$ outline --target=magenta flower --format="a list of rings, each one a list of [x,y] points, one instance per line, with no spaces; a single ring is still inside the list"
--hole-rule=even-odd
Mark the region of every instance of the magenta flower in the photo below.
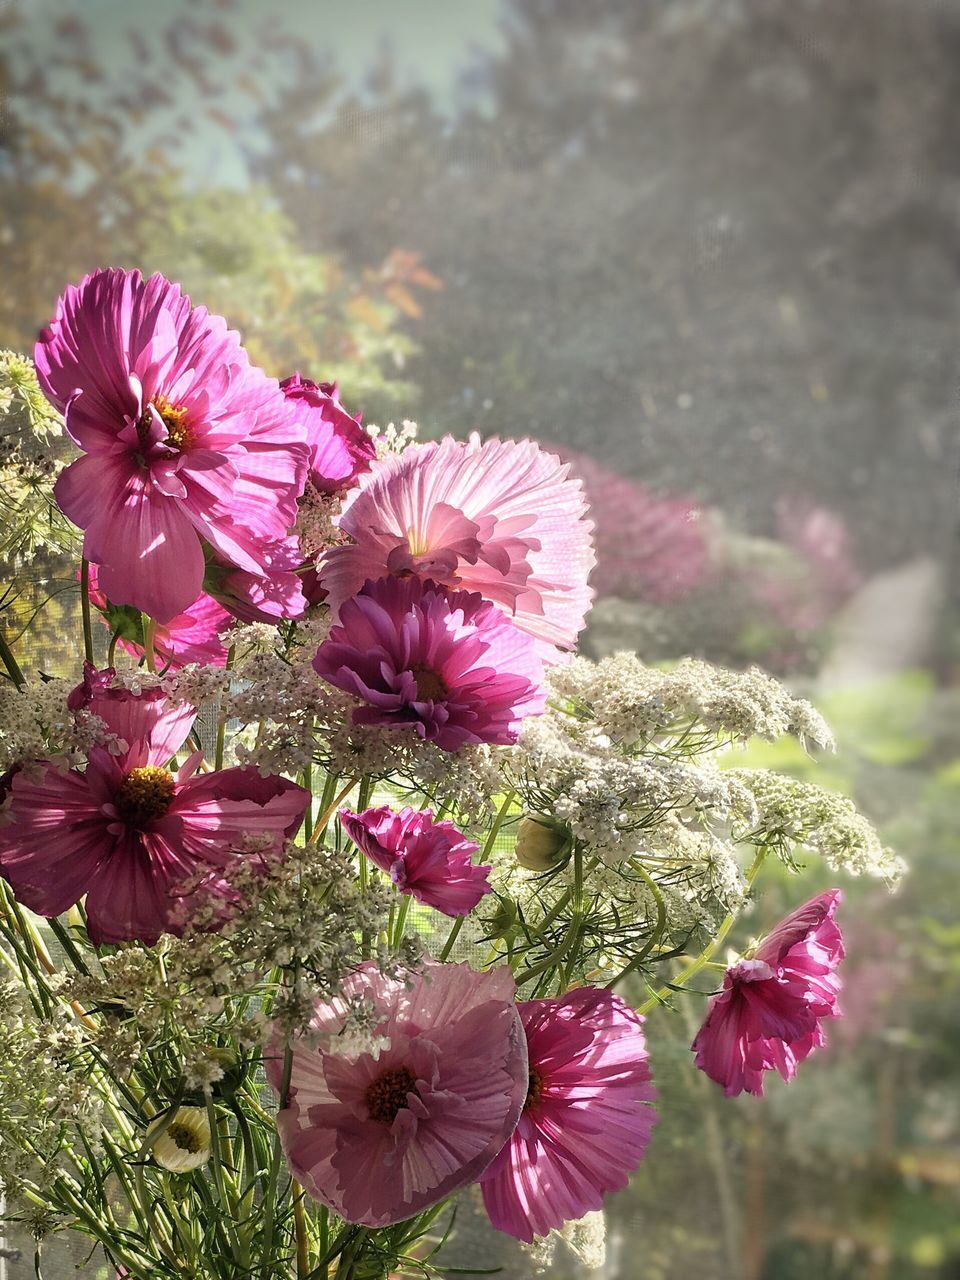
[[[650,1077],[642,1018],[609,990],[588,987],[571,991],[560,998],[527,1001],[518,1005],[528,1044],[529,1078],[523,1112],[514,1134],[480,1179],[485,1206],[494,1227],[527,1242],[601,1207],[605,1193],[623,1187],[644,1156],[656,1117],[650,1103],[657,1097]]]
[[[451,753],[467,743],[513,743],[524,716],[541,713],[545,704],[542,667],[530,637],[517,629],[500,611],[476,593],[448,591],[412,576],[368,582],[357,596],[341,605],[339,625],[334,626],[315,656],[313,666],[325,680],[359,697],[366,705],[353,710],[353,723],[411,727],[424,739]]]
[[[795,1075],[798,1063],[826,1042],[821,1020],[840,1016],[837,1000],[841,982],[835,971],[844,955],[842,936],[833,916],[842,894],[836,889],[822,893],[786,917],[761,943],[751,959],[740,960],[726,971],[722,991],[710,1001],[707,1016],[693,1043],[696,1065],[733,1097],[744,1091],[760,1096],[763,1092],[763,1072],[776,1069],[787,1082]]]
[[[536,639],[539,655],[546,661],[557,661],[557,650],[573,649],[593,595],[586,581],[595,560],[586,505],[580,482],[568,476],[569,467],[531,441],[484,441],[474,434],[466,444],[450,438],[410,448],[377,462],[346,498],[338,526],[352,541],[327,550],[321,571],[334,613],[368,580],[388,575],[413,575],[449,587],[477,591]]]
[[[359,476],[368,470],[376,455],[375,443],[360,424],[360,420],[351,416],[339,401],[337,384],[328,382],[316,383],[295,373],[279,384],[299,421],[305,425],[310,453],[309,480],[319,493],[331,495],[341,493],[355,484]]]
[[[252,574],[265,574],[264,547],[283,538],[297,517],[297,500],[304,488],[308,458],[305,429],[292,413],[278,385],[250,363],[236,333],[201,307],[194,308],[178,287],[157,274],[144,282],[139,273],[114,269],[95,272],[64,292],[50,327],[42,331],[35,352],[38,377],[49,400],[64,413],[67,432],[84,453],[59,476],[54,494],[61,509],[85,531],[84,556],[101,566],[100,586],[112,602],[133,605],[165,624],[191,606],[203,587],[205,542],[225,561]]]
[[[72,710],[85,709],[103,720],[117,741],[114,754],[103,746],[90,749],[86,770],[62,772],[50,763],[19,771],[13,778],[0,837],[0,873],[26,907],[48,918],[62,913],[85,896],[90,938],[96,944],[136,939],[153,944],[162,932],[180,932],[175,913],[178,886],[194,875],[226,866],[247,835],[273,837],[277,843],[296,833],[310,797],[304,789],[280,777],[263,778],[254,768],[233,768],[197,775],[199,752],[173,773],[165,767],[187,738],[197,713],[191,707],[171,704],[157,687],[138,694],[108,686],[113,673],[86,669],[84,683],[70,696]]]
[[[256,574],[213,561],[207,564],[206,587],[217,601],[233,616],[244,622],[260,622],[274,624],[283,619],[294,620],[302,616],[309,604],[303,590],[301,575],[304,558],[295,535],[262,547],[263,572]]]
[[[202,592],[188,608],[155,631],[154,646],[159,665],[175,671],[190,663],[222,667],[226,665],[227,649],[220,636],[234,624],[232,615],[209,595]],[[140,626],[135,619],[121,616],[99,588],[98,566],[91,564],[89,576],[90,600],[103,614],[112,631],[118,624],[128,628],[118,639],[118,648],[138,658],[144,653]]]
[[[358,814],[342,808],[339,814],[341,825],[353,842],[375,865],[388,874],[401,892],[410,894],[419,902],[450,916],[465,916],[492,890],[487,878],[492,867],[474,865],[471,857],[480,847],[469,839],[450,821],[434,821],[431,810],[419,811],[405,808],[398,812],[384,806]]]
[[[344,984],[342,999],[317,1003],[312,1025],[320,1043],[294,1042],[289,1095],[278,1116],[278,1128],[290,1169],[308,1193],[349,1222],[381,1227],[409,1218],[477,1179],[515,1128],[527,1088],[527,1055],[514,997],[514,981],[506,966],[478,974],[465,964],[430,963],[420,972],[397,978],[386,977],[373,963],[364,964]],[[339,1051],[337,1037],[344,1027],[348,1000],[372,1002],[377,1022],[373,1032],[385,1046],[373,1052]],[[268,1079],[280,1092],[284,1049],[278,1037],[267,1063]]]

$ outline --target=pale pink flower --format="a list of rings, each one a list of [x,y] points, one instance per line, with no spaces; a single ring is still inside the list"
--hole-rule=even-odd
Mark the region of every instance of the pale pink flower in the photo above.
[[[656,1116],[651,1105],[656,1095],[650,1076],[642,1017],[609,990],[587,987],[569,992],[560,998],[525,1001],[518,1005],[528,1044],[529,1074],[526,1100],[515,1132],[480,1180],[485,1206],[494,1227],[527,1242],[591,1211],[600,1210],[606,1193],[623,1187],[644,1156]]]
[[[842,894],[836,889],[823,892],[790,914],[759,945],[751,958],[741,960],[726,970],[722,991],[711,1000],[706,1017],[693,1043],[696,1065],[733,1097],[743,1091],[763,1095],[763,1072],[776,1069],[787,1082],[795,1076],[798,1063],[826,1042],[821,1020],[840,1016],[837,1000],[841,984],[836,969],[844,955],[842,936],[833,916]]]
[[[413,446],[379,460],[346,497],[338,526],[352,541],[327,550],[320,572],[334,613],[369,580],[389,575],[420,577],[447,587],[479,592],[534,638],[543,661],[557,661],[559,651],[573,650],[592,597],[587,580],[595,560],[585,498],[579,481],[569,477],[569,467],[531,441],[486,440],[474,435],[465,443],[446,436],[442,441]]]
[[[250,363],[237,334],[227,329],[225,320],[191,304],[176,285],[157,274],[145,282],[139,273],[116,269],[96,271],[61,296],[53,322],[42,332],[34,353],[42,390],[64,415],[67,432],[83,452],[58,478],[54,494],[63,512],[85,531],[84,555],[100,566],[100,587],[116,604],[130,604],[166,624],[191,606],[203,587],[205,543],[228,563],[257,576],[267,572],[263,548],[284,538],[295,522],[309,457],[304,426],[296,419],[278,385]]]
[[[10,782],[5,824],[0,829],[0,873],[27,908],[47,917],[58,915],[86,896],[89,937],[96,944],[138,939],[152,944],[162,932],[180,932],[176,916],[178,886],[199,873],[227,866],[249,834],[271,837],[277,844],[296,833],[309,800],[308,791],[280,777],[262,777],[255,768],[231,768],[197,775],[200,755],[196,752],[174,773],[165,766],[185,742],[197,715],[191,706],[171,704],[157,687],[136,694],[109,686],[113,673],[87,668],[84,683],[70,696],[71,709],[84,709],[103,720],[114,744],[89,750],[86,770],[62,771],[50,763],[19,771]]]
[[[467,915],[491,889],[488,878],[491,867],[472,864],[472,857],[480,848],[449,821],[434,821],[432,811],[404,808],[398,812],[385,805],[358,814],[342,808],[339,814],[341,825],[349,837],[372,862],[389,875],[398,889],[413,896],[416,900],[449,916]]]
[[[322,678],[363,700],[352,714],[353,722],[407,728],[446,751],[455,751],[467,743],[513,743],[525,716],[542,712],[545,702],[542,667],[530,636],[520,631],[499,610],[476,593],[446,590],[415,577],[382,579],[368,583],[358,595],[342,604],[339,620],[317,652],[313,665]]]
[[[332,495],[343,492],[354,484],[360,475],[368,470],[376,455],[376,448],[371,436],[361,427],[359,418],[352,417],[340,402],[336,383],[326,382],[317,383],[294,373],[279,384],[299,420],[305,425],[310,453],[309,481],[319,493]]]
[[[348,1221],[379,1228],[412,1217],[478,1178],[514,1129],[527,1091],[527,1054],[514,999],[514,978],[505,965],[480,974],[465,964],[427,963],[421,971],[390,978],[369,962],[349,977],[338,999],[317,1002],[309,1039],[294,1040],[289,1094],[278,1115],[278,1128],[291,1172],[309,1194]],[[375,1023],[371,1031],[387,1045],[373,1052],[340,1053],[337,1040],[348,1015],[348,1001],[372,1003]],[[282,1088],[284,1047],[278,1034],[267,1060],[267,1076],[278,1093]]]

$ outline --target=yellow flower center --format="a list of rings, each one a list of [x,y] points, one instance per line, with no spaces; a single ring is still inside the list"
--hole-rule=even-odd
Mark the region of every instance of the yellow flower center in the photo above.
[[[168,433],[165,443],[170,446],[182,451],[192,446],[195,441],[194,434],[187,422],[187,409],[181,405],[172,405],[163,395],[157,395],[153,401],[153,406],[167,428]]]
[[[415,665],[410,669],[416,685],[418,701],[439,701],[446,697],[449,691],[445,682],[440,675],[428,667],[421,665]]]
[[[202,1143],[197,1132],[187,1124],[174,1122],[167,1128],[166,1132],[170,1140],[181,1150],[194,1154],[201,1150]]]
[[[392,1124],[399,1111],[407,1106],[407,1094],[417,1092],[415,1078],[407,1067],[387,1070],[371,1082],[366,1091],[365,1098],[371,1119],[384,1124]]]
[[[132,769],[123,780],[114,797],[114,804],[123,821],[134,826],[141,826],[166,813],[173,799],[175,785],[173,775],[166,769],[156,766],[145,766]]]
[[[543,1093],[544,1083],[542,1073],[538,1067],[532,1064],[529,1068],[528,1079],[528,1089],[523,1109],[525,1112],[539,1101]]]

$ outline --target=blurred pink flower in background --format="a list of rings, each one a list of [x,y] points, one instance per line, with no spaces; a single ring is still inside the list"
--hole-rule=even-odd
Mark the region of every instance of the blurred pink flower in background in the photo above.
[[[827,1041],[820,1021],[841,1016],[837,1003],[841,982],[835,970],[844,956],[843,938],[833,916],[842,896],[838,889],[824,892],[791,913],[762,941],[750,959],[740,960],[725,972],[722,992],[711,1000],[705,1020],[692,1044],[696,1065],[733,1097],[744,1091],[760,1096],[763,1092],[763,1072],[775,1069],[788,1081],[795,1076],[798,1063]]]
[[[517,628],[493,605],[474,592],[448,591],[412,576],[368,582],[357,596],[341,604],[340,618],[314,656],[314,668],[323,678],[366,703],[353,711],[353,723],[412,728],[420,737],[451,753],[467,743],[513,743],[523,718],[544,709],[543,669],[530,636]]]
[[[467,915],[491,889],[488,878],[491,867],[474,865],[471,858],[480,846],[466,838],[452,822],[434,821],[432,811],[404,808],[398,812],[385,805],[358,814],[342,808],[339,814],[341,825],[349,837],[374,864],[389,875],[399,890],[449,916]]]
[[[480,1180],[485,1206],[494,1227],[527,1242],[601,1207],[606,1193],[623,1187],[644,1156],[656,1117],[651,1105],[657,1095],[651,1081],[642,1017],[609,990],[585,986],[558,998],[522,1002],[518,1005],[528,1044],[529,1074],[523,1113],[511,1138]]]
[[[317,383],[294,373],[279,384],[297,418],[307,428],[307,442],[310,449],[309,481],[320,494],[334,494],[343,492],[354,484],[362,473],[366,472],[376,457],[376,448],[373,440],[361,426],[359,418],[352,417],[340,402],[336,383],[326,382]]]
[[[155,628],[154,647],[159,666],[177,670],[189,663],[222,667],[226,665],[227,649],[221,637],[233,624],[234,620],[230,613],[208,594],[202,592],[189,607],[166,624]],[[108,600],[99,587],[98,566],[91,564],[89,568],[89,592],[92,605],[103,612],[108,626],[118,620],[116,615],[111,619]],[[130,635],[120,635],[117,646],[125,652],[139,658],[143,655],[143,646]]]
[[[85,532],[84,556],[100,566],[100,587],[114,603],[134,606],[166,624],[195,602],[203,586],[205,541],[227,562],[256,576],[269,572],[262,549],[284,538],[294,523],[309,464],[305,430],[275,382],[250,363],[237,335],[159,274],[144,282],[138,271],[98,270],[63,293],[50,326],[42,331],[35,349],[36,371],[45,394],[64,415],[67,432],[83,453],[60,474],[54,490],[59,507]]]
[[[338,526],[353,541],[327,550],[320,572],[335,616],[366,581],[392,575],[430,580],[444,587],[477,591],[534,638],[543,661],[557,661],[559,651],[573,650],[593,595],[587,580],[595,561],[586,502],[580,481],[570,476],[568,466],[533,442],[478,438],[475,434],[465,443],[446,436],[442,441],[412,446],[377,462],[346,497]]]
[[[633,480],[608,470],[585,454],[562,449],[561,455],[583,482],[595,528],[597,564],[591,579],[597,595],[666,604],[684,597],[702,583],[708,568],[710,553],[697,502],[683,495],[659,495]]]
[[[86,896],[89,937],[97,945],[135,939],[153,944],[162,932],[179,932],[174,916],[177,887],[196,872],[225,866],[247,836],[268,836],[278,842],[295,834],[310,798],[306,790],[280,777],[263,778],[255,768],[232,768],[197,775],[200,753],[193,754],[175,774],[164,767],[185,742],[197,715],[193,707],[169,702],[157,687],[138,693],[109,687],[113,671],[97,671],[87,665],[83,684],[72,693],[70,707],[99,717],[116,740],[113,748],[91,747],[85,772],[64,771],[52,764],[18,772],[11,781],[6,824],[0,827],[0,873],[26,907],[46,917],[58,915]]]
[[[309,1194],[350,1222],[380,1227],[407,1219],[477,1179],[515,1128],[528,1088],[527,1050],[516,1006],[513,976],[505,965],[480,974],[465,964],[426,963],[421,971],[390,978],[368,962],[346,980],[340,999],[317,1003],[309,1038],[294,1040],[289,1098],[278,1114],[278,1126],[290,1169]],[[367,1051],[340,1050],[350,1000],[373,1003],[373,1033],[383,1046]],[[285,1046],[277,1034],[265,1063],[273,1089],[281,1090]]]

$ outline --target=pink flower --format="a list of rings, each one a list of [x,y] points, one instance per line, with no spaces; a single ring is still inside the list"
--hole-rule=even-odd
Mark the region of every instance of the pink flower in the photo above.
[[[360,420],[351,416],[339,401],[337,384],[328,382],[316,383],[295,373],[280,383],[281,388],[294,410],[298,420],[306,426],[310,455],[309,480],[319,493],[332,495],[342,492],[354,485],[361,474],[368,470],[377,453],[373,440],[360,425]]]
[[[113,673],[86,669],[84,682],[71,696],[72,710],[85,709],[102,720],[117,740],[116,754],[101,746],[90,749],[86,770],[62,772],[51,764],[18,772],[12,780],[4,827],[0,827],[0,872],[26,907],[48,918],[60,914],[85,896],[89,934],[95,945],[136,938],[152,944],[163,931],[180,932],[174,916],[178,886],[201,871],[227,866],[241,841],[249,834],[273,837],[277,843],[295,834],[310,798],[304,789],[280,777],[263,778],[254,768],[233,768],[197,775],[199,752],[173,773],[164,766],[186,741],[196,715],[192,707],[171,704],[157,687],[138,694],[108,686]]]
[[[710,552],[696,502],[685,495],[657,494],[634,480],[609,470],[585,455],[564,449],[562,456],[582,479],[596,525],[597,568],[591,580],[598,595],[666,603],[686,598],[702,581],[707,571]]]
[[[227,650],[220,636],[234,624],[231,614],[208,594],[202,592],[190,606],[164,626],[158,626],[155,633],[154,646],[159,665],[175,671],[190,663],[222,667],[226,665]],[[138,657],[142,656],[144,639],[141,619],[132,611],[112,604],[99,588],[98,566],[91,564],[89,577],[90,599],[103,615],[111,631],[122,628],[117,644],[123,651]]]
[[[466,838],[453,823],[446,821],[435,822],[431,810],[421,811],[405,808],[398,812],[384,806],[357,814],[345,809],[340,810],[340,822],[349,837],[374,864],[387,873],[402,892],[409,893],[418,901],[450,916],[467,915],[491,889],[487,878],[492,867],[474,865],[471,858],[480,846]]]
[[[822,893],[790,914],[761,943],[751,959],[740,960],[726,971],[722,991],[711,1000],[705,1020],[692,1044],[696,1065],[733,1097],[743,1091],[762,1096],[764,1071],[776,1069],[787,1082],[794,1077],[798,1063],[826,1042],[820,1020],[841,1016],[836,1003],[841,984],[835,971],[844,955],[842,936],[833,916],[842,894],[836,889]]]
[[[308,1193],[348,1221],[380,1228],[413,1216],[478,1178],[517,1124],[527,1087],[527,1057],[509,969],[503,966],[480,974],[465,964],[428,963],[421,972],[389,978],[368,962],[345,982],[342,997],[332,1002],[317,1001],[312,1027],[320,1042],[294,1041],[289,1095],[278,1116],[278,1127],[289,1167]],[[386,1046],[372,1052],[339,1052],[337,1038],[347,1018],[347,1002],[363,999],[374,1005],[375,1033]],[[271,1085],[280,1092],[284,1052],[278,1036],[266,1066]]]
[[[316,654],[313,666],[323,678],[367,703],[353,711],[353,723],[411,727],[424,739],[451,753],[467,743],[511,743],[516,741],[523,716],[541,713],[545,704],[542,667],[531,640],[477,593],[446,590],[413,577],[369,581],[357,596],[341,605],[339,625],[334,626]]]
[[[609,990],[588,987],[571,991],[560,998],[527,1001],[518,1005],[528,1043],[529,1081],[523,1112],[512,1137],[480,1179],[485,1206],[494,1227],[527,1242],[601,1207],[605,1193],[623,1187],[644,1156],[656,1116],[650,1104],[656,1096],[650,1077],[642,1018]]]
[[[308,458],[305,427],[296,420],[276,382],[251,365],[237,335],[159,274],[144,282],[139,273],[114,269],[95,272],[64,292],[50,327],[42,331],[34,353],[40,383],[51,402],[64,412],[67,432],[84,453],[59,476],[54,494],[62,510],[85,531],[84,556],[101,566],[100,587],[114,603],[133,605],[166,624],[191,606],[202,591],[205,542],[225,561],[255,575],[267,573],[263,547],[283,538],[297,517],[297,499],[304,487]]]
[[[293,620],[302,616],[309,604],[303,590],[300,572],[304,558],[296,538],[292,536],[264,546],[261,551],[265,571],[258,574],[224,565],[214,561],[207,564],[206,586],[217,601],[233,616],[244,622],[262,622],[274,624],[283,619]]]
[[[388,575],[413,575],[449,587],[477,591],[536,639],[539,655],[546,661],[557,661],[557,650],[573,649],[593,594],[586,582],[595,560],[585,499],[579,482],[567,476],[569,468],[532,441],[484,441],[474,434],[466,444],[450,438],[410,448],[377,462],[346,497],[338,526],[353,541],[327,550],[321,572],[335,614],[366,580]]]

